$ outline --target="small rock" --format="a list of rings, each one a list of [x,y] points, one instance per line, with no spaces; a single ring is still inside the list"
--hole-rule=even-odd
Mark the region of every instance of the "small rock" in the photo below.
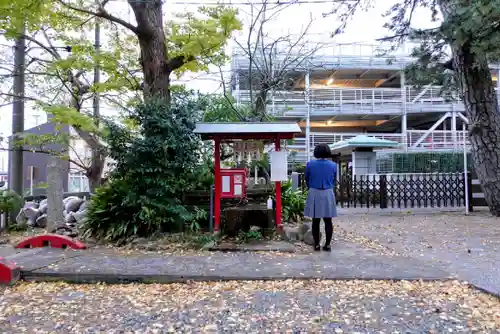
[[[159,250],[159,246],[157,244],[153,243],[148,243],[150,244],[145,245],[144,249],[148,251],[154,251]]]
[[[206,325],[203,330],[206,331],[211,331],[209,332],[215,331],[215,333],[218,329],[218,326],[215,324],[209,324],[211,325]]]
[[[314,239],[312,235],[312,230],[310,230],[306,232],[304,236],[304,243],[308,244],[309,245],[314,246]],[[322,236],[321,232],[320,231],[320,241]]]
[[[78,211],[80,207],[84,201],[83,199],[76,197],[78,198],[73,198],[69,200],[65,203],[65,210],[68,212],[74,212]]]
[[[66,202],[67,203],[71,200],[75,199],[79,199],[79,197],[75,196],[69,196],[63,199],[63,201],[64,206],[66,206]]]
[[[284,226],[283,225],[282,234],[282,239],[286,241],[300,241],[300,236],[299,229],[298,227]]]
[[[65,223],[67,224],[71,224],[76,222],[76,220],[74,216],[74,212],[68,212],[68,213],[64,218]]]
[[[16,222],[18,226],[22,226],[27,224],[27,218],[25,214],[24,213],[24,209],[21,209],[17,216],[16,217]]]
[[[300,232],[302,236],[305,235],[306,232],[312,229],[312,222],[309,222],[305,221],[301,223],[299,227],[300,228]]]
[[[252,225],[251,227],[250,225],[250,231],[254,231],[255,232],[260,231],[263,229],[259,226]]]
[[[132,244],[137,245],[144,245],[150,242],[149,241],[149,240],[145,238],[134,238],[131,242]]]
[[[202,250],[209,250],[216,246],[216,242],[212,240],[213,241],[210,241],[203,245]]]
[[[23,209],[34,208],[38,208],[38,204],[36,202],[30,201],[25,203],[24,202]]]
[[[28,225],[32,227],[35,227],[36,225],[36,220],[40,215],[40,213],[38,209],[36,208],[30,207],[22,209],[24,210],[24,214],[28,221]]]
[[[80,210],[72,214],[76,222],[76,223],[80,224],[84,222],[86,218],[86,210]]]
[[[41,214],[43,214],[47,213],[47,207],[48,209],[47,203],[47,199],[43,199],[40,203],[39,206],[39,210]]]
[[[78,210],[78,212],[83,211],[86,209],[88,201],[83,201],[83,202],[80,206]]]
[[[36,219],[36,226],[41,228],[45,228],[47,225],[47,214],[44,214],[40,216]]]

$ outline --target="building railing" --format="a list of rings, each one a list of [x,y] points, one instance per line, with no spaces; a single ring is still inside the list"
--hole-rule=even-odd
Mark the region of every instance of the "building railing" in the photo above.
[[[429,133],[425,139],[418,141],[429,131],[425,130],[407,130],[407,147],[411,149],[416,149],[420,148],[424,149],[437,150],[456,149],[464,146],[464,140],[467,146],[469,143],[467,136],[467,134],[462,131],[440,130],[435,130]]]
[[[321,143],[332,144],[342,141],[351,139],[355,137],[364,134],[362,133],[335,133],[311,132],[310,139],[312,149],[316,145]],[[379,139],[395,141],[400,143],[404,143],[402,134],[384,133],[369,133],[368,135],[375,138]],[[294,145],[298,145],[302,146],[305,145],[305,137],[294,138]],[[288,147],[292,147],[289,144]]]
[[[459,146],[463,146],[465,133],[461,131],[441,130],[434,130],[420,143],[415,146],[419,139],[423,137],[427,132],[427,130],[407,130],[406,141],[404,135],[399,133],[335,133],[311,132],[310,139],[312,149],[316,145],[321,143],[332,144],[336,143],[340,141],[348,140],[360,135],[365,135],[379,139],[394,141],[407,146],[409,148],[416,148],[445,149]],[[299,146],[302,147],[305,145],[305,137],[294,138],[294,145],[289,145],[289,147]]]
[[[425,130],[408,130],[406,137],[402,134],[398,133],[369,133],[365,135],[379,139],[390,140],[400,143],[399,147],[392,149],[383,149],[387,152],[401,152],[402,150],[415,152],[420,151],[440,151],[463,150],[464,140],[465,135],[462,131],[440,130],[436,130],[430,133],[423,140],[419,141],[428,132]],[[315,146],[320,143],[333,144],[337,142],[350,139],[364,133],[334,133],[312,132],[310,135],[310,150],[313,151]],[[287,150],[294,152],[293,156],[289,158],[290,164],[302,164],[307,161],[306,152],[306,137],[299,137],[294,139],[293,144],[287,144]],[[470,144],[468,139],[465,143],[469,148]]]
[[[301,43],[301,48],[297,50],[304,54],[310,53],[314,51],[314,55],[348,56],[353,57],[388,57],[388,53],[395,57],[399,57],[409,58],[414,48],[419,46],[419,43],[412,43],[408,42],[401,45],[398,50],[391,51],[391,45],[386,43],[371,44],[367,43],[336,43],[334,40],[323,34],[313,36],[318,38],[307,38],[307,43]],[[273,45],[272,52],[275,55],[289,55],[291,47],[290,39],[293,39],[293,35],[288,39],[280,41],[273,40],[272,37],[264,37],[264,46],[266,43],[266,38],[268,43]],[[232,50],[232,56],[247,56],[247,50],[235,45]],[[267,47],[263,53],[258,47],[253,53],[258,56],[260,54],[269,55],[271,49]],[[248,42],[245,39],[244,46]],[[297,35],[296,38],[301,37]],[[292,46],[292,52],[294,51]]]
[[[304,69],[320,63],[342,65],[357,65],[366,64],[364,65],[391,67],[400,68],[416,59],[410,56],[414,47],[418,46],[418,43],[406,43],[397,50],[392,51],[389,45],[383,43],[377,44],[351,43],[337,43],[327,38],[321,37],[320,39],[308,38],[308,42],[300,47],[290,48],[291,44],[289,40],[285,40],[278,42],[269,40],[269,45],[273,44],[272,50],[269,48],[262,51],[257,48],[253,53],[253,57],[258,63],[260,58],[272,59],[274,64],[279,64],[284,61],[288,62],[292,59],[296,59],[300,61],[296,69]],[[232,49],[232,68],[248,69],[249,60],[246,50],[240,48],[237,46]],[[295,57],[294,51],[301,52]],[[309,55],[304,59],[304,54]]]
[[[405,107],[407,112],[436,111],[443,112],[443,107],[451,109],[451,105],[464,106],[460,101],[447,99],[440,95],[440,87],[430,86],[420,88],[416,87],[394,88],[357,88],[337,87],[319,88],[309,89],[309,100],[304,90],[288,91],[276,91],[268,95],[268,111],[274,115],[302,114],[307,112],[307,100],[309,103],[312,113],[317,112],[346,113],[402,113]],[[238,90],[234,93],[237,100],[243,103],[250,103],[250,90]],[[463,108],[458,107],[457,111],[461,111]],[[251,92],[254,96],[257,91]]]

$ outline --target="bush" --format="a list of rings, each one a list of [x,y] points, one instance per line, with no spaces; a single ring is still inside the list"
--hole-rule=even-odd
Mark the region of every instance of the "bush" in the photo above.
[[[385,165],[391,167],[393,173],[448,173],[463,172],[464,168],[464,158],[462,152],[415,152],[413,153],[393,153],[392,156],[388,156],[378,159],[377,165],[381,167]],[[467,158],[469,170],[472,168],[472,162],[471,155],[468,153]]]
[[[0,214],[7,213],[15,212],[19,212],[23,204],[23,200],[20,195],[16,193],[9,190],[3,190],[1,191],[0,192]]]
[[[284,221],[298,221],[304,219],[304,214],[305,204],[307,196],[307,192],[300,189],[293,190],[291,181],[282,183],[282,207],[283,217]]]
[[[88,218],[82,227],[86,235],[108,240],[120,240],[133,235],[148,236],[160,230],[176,232],[182,230],[186,224],[192,226],[197,219],[203,219],[204,213],[196,208],[183,205],[181,201],[184,193],[194,189],[199,182],[199,170],[202,157],[200,152],[201,140],[194,132],[193,114],[195,107],[189,104],[169,107],[159,102],[151,102],[138,107],[132,118],[139,125],[139,133],[134,136],[123,128],[113,123],[107,124],[109,128],[107,141],[111,156],[117,163],[110,175],[108,183],[99,189],[91,199],[88,211]]]

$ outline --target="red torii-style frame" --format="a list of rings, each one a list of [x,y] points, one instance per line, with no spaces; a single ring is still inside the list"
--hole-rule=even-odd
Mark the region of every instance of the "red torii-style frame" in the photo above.
[[[214,198],[214,232],[220,232],[220,220],[221,218],[220,205],[222,189],[221,190],[220,146],[221,142],[236,140],[272,140],[275,144],[275,151],[280,151],[280,140],[286,140],[293,139],[295,135],[302,132],[297,123],[286,123],[282,122],[262,123],[197,123],[195,133],[200,134],[203,140],[214,140]],[[281,228],[281,209],[282,205],[281,190],[281,182],[276,181],[276,208],[275,217],[277,228]]]

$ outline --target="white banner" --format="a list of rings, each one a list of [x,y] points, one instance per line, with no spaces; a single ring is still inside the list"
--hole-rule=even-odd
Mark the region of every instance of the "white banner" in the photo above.
[[[271,168],[271,175],[270,177],[272,182],[281,181],[288,181],[288,164],[287,157],[288,155],[286,151],[274,151],[270,152]]]

